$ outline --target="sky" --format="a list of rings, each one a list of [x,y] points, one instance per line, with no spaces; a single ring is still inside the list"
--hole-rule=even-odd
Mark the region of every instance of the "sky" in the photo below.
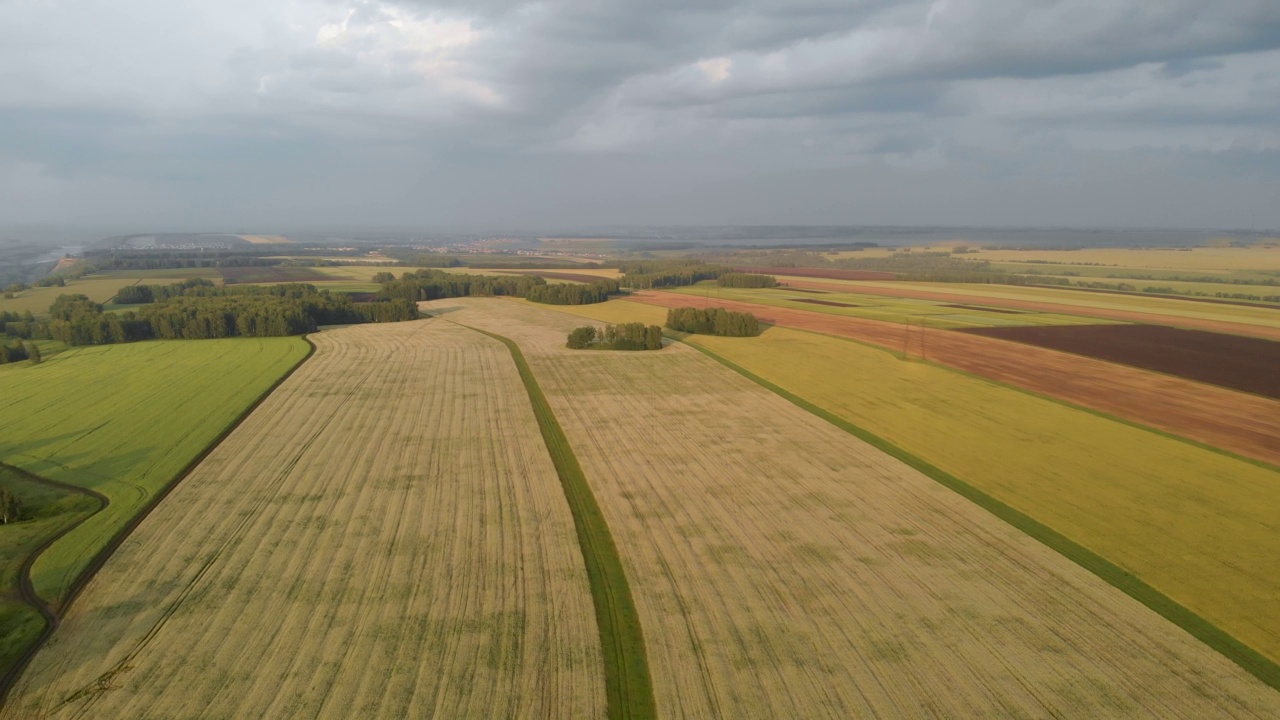
[[[109,225],[136,229],[264,231],[294,226],[571,228],[607,224],[803,224],[1221,228],[1280,229],[1280,3],[1273,0],[998,0],[880,1],[836,0],[460,1],[367,0],[0,0],[0,224]]]

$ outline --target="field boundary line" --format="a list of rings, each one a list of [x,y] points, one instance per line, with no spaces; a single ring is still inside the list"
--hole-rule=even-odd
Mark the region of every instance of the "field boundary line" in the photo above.
[[[1267,470],[1280,473],[1280,466],[1263,460],[1245,455],[1165,430],[1148,425],[1138,421],[1040,392],[1006,381],[993,378],[927,358],[904,357],[901,352],[856,338],[809,329],[786,326],[776,326],[788,330],[848,342],[885,353],[901,361],[920,363],[1005,389],[1014,391],[1140,430],[1148,432],[1235,460]],[[665,336],[680,340],[687,336],[664,328]]]
[[[460,323],[455,323],[499,341],[509,350],[526,390],[546,446],[555,467],[572,514],[592,593],[604,662],[608,715],[610,719],[645,720],[656,717],[656,708],[641,623],[618,552],[607,523],[573,451],[519,346],[509,338]]]
[[[45,626],[40,635],[21,654],[0,679],[0,707],[2,707],[9,692],[38,649],[45,643],[59,625],[60,617],[35,591],[31,578],[31,569],[40,555],[55,542],[110,505],[110,498],[93,490],[45,478],[19,467],[0,462],[0,467],[19,475],[31,482],[52,487],[98,500],[98,507],[94,510],[50,536],[28,554],[19,567],[17,575],[18,592],[21,599],[43,616]]]
[[[697,343],[684,342],[712,359],[792,403],[910,466],[1080,566],[1157,613],[1218,652],[1273,689],[1280,690],[1280,665],[1109,560],[1026,514],[888,441],[753,373]]]
[[[307,352],[266,389],[217,435],[206,447],[189,462],[140,509],[111,539],[94,557],[70,585],[65,596],[59,604],[51,627],[47,621],[46,632],[31,645],[0,685],[0,707],[3,707],[6,696],[34,656],[45,644],[75,599],[128,537],[159,504],[174,489],[211,453],[259,407],[274,391],[297,371],[316,352],[316,346],[306,335],[301,338],[308,346]],[[40,554],[54,541],[70,530],[70,528],[40,547],[29,559],[31,564],[24,563],[24,570],[28,571]],[[22,574],[29,583],[29,571]]]

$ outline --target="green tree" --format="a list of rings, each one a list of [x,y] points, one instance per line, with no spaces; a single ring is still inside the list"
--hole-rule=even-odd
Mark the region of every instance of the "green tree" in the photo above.
[[[5,487],[0,487],[0,524],[6,524],[21,520],[21,504],[17,497]]]

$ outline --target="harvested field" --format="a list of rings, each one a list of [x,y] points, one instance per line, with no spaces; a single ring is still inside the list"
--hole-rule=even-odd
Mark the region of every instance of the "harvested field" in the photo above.
[[[1280,696],[1171,624],[1067,560],[925,477],[682,344],[647,353],[578,353],[563,348],[564,334],[603,306],[574,308],[572,316],[509,300],[466,298],[423,303],[426,311],[510,337],[520,344],[586,473],[616,541],[641,614],[660,717],[767,717],[1268,716],[1280,711]]]
[[[1275,400],[1149,372],[1112,363],[986,337],[734,301],[710,299],[710,304],[755,314],[762,322],[848,337],[943,364],[1100,411],[1280,466],[1280,404]],[[665,307],[689,305],[687,296],[646,290],[630,296],[633,300]]]
[[[7,718],[105,717],[520,718],[602,717],[604,710],[603,671],[591,597],[569,510],[511,356],[499,342],[438,320],[343,328],[315,335],[317,354],[288,379],[150,515],[85,590],[47,646],[38,654],[0,715]]]
[[[956,304],[944,304],[943,307],[985,312],[992,312],[1004,314],[1025,314],[1024,311],[1013,310],[1002,308],[985,307],[972,305]]]
[[[952,303],[981,302],[988,306],[1092,317],[1130,322],[1171,325],[1186,328],[1280,340],[1280,314],[1267,307],[1246,307],[1198,303],[1184,299],[1175,300],[1146,296],[1102,295],[1055,289],[991,286],[976,287],[957,283],[951,286],[864,283],[860,284],[837,284],[796,279],[789,284],[837,292],[853,292],[901,298],[913,298]]]
[[[859,307],[855,304],[817,299],[805,298],[791,298],[792,301],[835,307]]]
[[[218,268],[225,284],[242,283],[285,283],[300,282],[307,283],[331,281],[332,276],[307,267],[294,267],[273,266],[269,267],[230,267]]]
[[[1151,325],[1094,325],[1084,326],[986,328],[963,331],[1115,362],[1233,389],[1280,399],[1280,342],[1240,336]]]
[[[733,271],[738,272],[772,275],[782,275],[796,277],[821,278],[847,280],[896,280],[896,275],[890,272],[859,270],[819,268],[777,267],[735,267]]]

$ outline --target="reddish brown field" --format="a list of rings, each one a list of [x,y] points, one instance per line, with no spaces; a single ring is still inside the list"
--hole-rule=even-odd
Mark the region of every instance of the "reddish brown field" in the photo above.
[[[1236,334],[1280,340],[1280,329],[1261,325],[1210,320],[1196,318],[1045,302],[989,297],[983,297],[981,301],[990,307],[998,307],[1119,320],[1132,322],[1165,324],[1214,332]],[[925,290],[906,289],[901,287],[885,288],[872,285],[849,286],[809,281],[794,281],[788,289],[793,290],[803,287],[838,292],[880,295],[894,297],[922,299],[961,304],[975,302],[973,296]]]
[[[300,282],[326,282],[335,280],[333,276],[322,274],[311,268],[299,267],[231,267],[219,268],[219,273],[223,276],[225,284],[242,283],[277,283]]]
[[[744,267],[734,267],[734,272],[741,272],[772,275],[779,275],[847,280],[893,280],[897,278],[893,273],[876,271],[812,268],[774,267]]]
[[[914,355],[972,373],[1103,412],[1280,466],[1280,401],[1063,352],[987,337],[944,330],[933,330],[855,318],[734,301],[697,298],[699,305],[707,303],[755,314],[763,322],[847,337]],[[635,301],[666,307],[688,306],[692,300],[688,296],[644,290],[630,296]]]
[[[1018,342],[1133,366],[1274,398],[1280,398],[1280,342],[1195,330],[1187,330],[1155,325],[1088,325],[1081,326],[976,328],[959,331]]]

